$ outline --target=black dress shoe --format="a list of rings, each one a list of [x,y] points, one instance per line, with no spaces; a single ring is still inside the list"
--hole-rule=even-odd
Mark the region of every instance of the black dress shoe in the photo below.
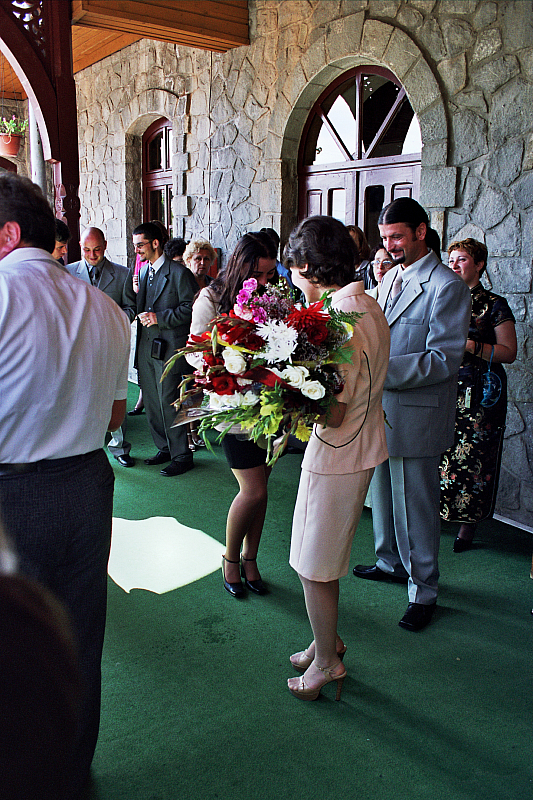
[[[185,473],[193,469],[194,465],[193,461],[180,462],[172,460],[169,465],[165,468],[161,470],[160,474],[166,477],[171,477],[180,475]]]
[[[406,612],[398,624],[403,628],[410,631],[418,631],[426,627],[431,620],[436,607],[436,601],[431,604],[426,605],[417,603],[409,603]]]
[[[122,454],[124,455],[117,456],[116,459],[118,463],[125,467],[133,467],[135,464],[135,460],[128,454]]]
[[[145,412],[143,408],[135,408],[127,412],[128,417],[129,416],[134,416],[141,415]]]
[[[155,456],[144,459],[144,463],[148,465],[157,465],[165,463],[171,460],[170,453],[161,451],[159,451]]]
[[[234,597],[238,599],[241,599],[245,597],[245,593],[243,585],[241,581],[234,583],[230,583],[226,580],[225,571],[225,561],[227,561],[224,555],[222,558],[222,566],[223,584],[225,589]],[[228,563],[240,563],[238,562],[228,561]]]
[[[461,538],[458,535],[454,541],[453,548],[453,553],[461,553],[468,550],[472,548],[472,540],[468,540]]]
[[[256,561],[256,559],[247,559],[241,556],[241,576],[244,581],[245,586],[250,590],[255,593],[259,595],[264,595],[268,593],[268,591],[266,587],[260,578],[256,580],[251,581],[247,579],[245,570],[244,561]]]
[[[353,570],[354,576],[361,578],[378,581],[385,581],[397,583],[407,584],[409,578],[394,575],[394,574],[385,572],[375,565],[366,566],[362,565],[356,565]]]

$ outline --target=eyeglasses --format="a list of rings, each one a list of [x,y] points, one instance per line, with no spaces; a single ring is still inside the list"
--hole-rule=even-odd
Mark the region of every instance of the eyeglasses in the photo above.
[[[371,262],[371,266],[376,267],[381,266],[379,265],[388,267],[392,266],[394,262],[391,260],[375,260]]]
[[[150,245],[152,244],[152,240],[148,240],[150,241],[145,241],[139,242],[134,244],[134,249],[136,249],[136,250],[146,245]]]

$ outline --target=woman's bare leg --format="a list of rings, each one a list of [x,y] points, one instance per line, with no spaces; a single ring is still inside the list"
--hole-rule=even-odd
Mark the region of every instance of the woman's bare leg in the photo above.
[[[300,579],[303,585],[307,611],[313,632],[315,645],[315,657],[313,662],[304,674],[305,685],[309,688],[317,688],[324,683],[324,674],[316,665],[327,668],[339,664],[338,672],[342,673],[343,669],[336,648],[337,632],[339,588],[339,581],[319,582],[310,580],[300,575]],[[293,681],[295,689],[299,684],[300,678],[289,679],[289,687]]]

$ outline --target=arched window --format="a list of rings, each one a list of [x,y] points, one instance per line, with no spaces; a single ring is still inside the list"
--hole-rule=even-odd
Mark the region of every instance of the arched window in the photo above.
[[[143,221],[158,220],[163,223],[169,233],[172,229],[172,167],[171,163],[172,147],[172,124],[168,119],[162,118],[157,120],[145,131],[142,140]]]
[[[371,247],[379,243],[377,219],[382,206],[399,196],[419,196],[421,139],[419,125],[404,89],[394,75],[382,67],[358,67],[342,75],[325,90],[312,109],[303,131],[298,162],[299,186],[299,218],[315,214],[332,215],[347,224],[356,224],[365,231]]]
[[[3,157],[0,157],[0,172],[5,171],[13,172],[17,173],[17,168],[16,164],[7,159]]]

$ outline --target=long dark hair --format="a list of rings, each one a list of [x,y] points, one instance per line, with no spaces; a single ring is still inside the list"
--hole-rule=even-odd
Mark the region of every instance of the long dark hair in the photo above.
[[[354,267],[360,263],[359,255],[356,244],[345,226],[338,220],[329,216],[315,216],[302,220],[291,233],[284,251],[284,266],[300,268],[300,274],[314,284],[324,286],[338,285],[342,287],[354,281]]]
[[[244,281],[252,277],[260,258],[276,259],[277,249],[275,244],[267,233],[259,231],[244,234],[238,242],[226,265],[214,281],[210,284],[210,288],[220,295],[219,305],[221,313],[227,313],[234,305],[237,295],[241,289]]]

